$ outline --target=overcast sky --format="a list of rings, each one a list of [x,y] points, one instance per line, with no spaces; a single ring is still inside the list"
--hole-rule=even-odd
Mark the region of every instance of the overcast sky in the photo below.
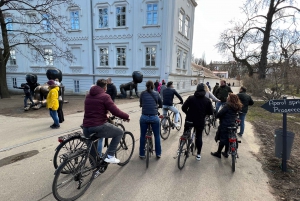
[[[193,42],[193,53],[195,57],[200,58],[202,57],[203,52],[205,52],[206,60],[207,64],[211,61],[226,61],[227,58],[223,58],[218,52],[214,46],[218,41],[221,32],[230,26],[229,21],[232,19],[242,17],[241,10],[239,9],[243,4],[244,0],[196,0],[198,5],[195,11],[194,31]]]

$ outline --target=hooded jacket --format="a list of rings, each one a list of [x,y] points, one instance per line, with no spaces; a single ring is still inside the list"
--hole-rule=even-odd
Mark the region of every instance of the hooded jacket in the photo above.
[[[47,97],[46,101],[47,100],[46,104],[47,108],[54,110],[58,110],[59,104],[58,96],[59,88],[57,85],[56,87],[52,88],[49,92],[47,96]]]
[[[225,85],[224,86],[220,86],[220,87],[216,89],[215,94],[216,97],[222,102],[226,102],[227,100],[228,95],[229,93],[233,93],[230,87]]]
[[[114,103],[109,95],[105,93],[104,89],[98,86],[92,86],[89,93],[86,97],[84,105],[84,110],[85,110],[83,122],[83,127],[91,127],[100,126],[107,122],[107,114],[109,110],[113,115],[114,115],[120,118],[128,120],[129,116],[129,115],[125,113],[118,109],[116,105]]]
[[[248,108],[249,104],[250,106],[254,104],[254,102],[251,97],[250,95],[246,94],[246,92],[241,92],[236,95],[238,96],[240,100],[243,105],[241,112],[246,113],[248,112]]]
[[[205,116],[208,115],[212,115],[213,113],[213,107],[211,101],[206,97],[205,96],[206,92],[203,90],[199,91],[196,91],[193,96],[189,96],[182,106],[182,110],[186,115],[186,121],[188,121],[193,122],[194,126],[195,127],[199,129],[203,129],[205,124]]]

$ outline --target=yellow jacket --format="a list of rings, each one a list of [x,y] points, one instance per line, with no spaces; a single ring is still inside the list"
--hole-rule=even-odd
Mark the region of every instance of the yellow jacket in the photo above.
[[[59,105],[58,94],[59,88],[58,86],[53,88],[49,91],[49,92],[47,96],[47,103],[46,107],[50,109],[51,108],[53,110],[58,110]]]

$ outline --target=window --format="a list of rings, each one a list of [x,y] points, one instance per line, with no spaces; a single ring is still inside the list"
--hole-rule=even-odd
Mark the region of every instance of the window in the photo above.
[[[74,91],[75,93],[79,93],[80,92],[79,85],[79,80],[74,80]]]
[[[16,78],[12,78],[13,86],[17,86],[17,79]]]
[[[187,53],[184,52],[183,55],[182,59],[183,61],[183,69],[186,69],[186,63],[187,57]]]
[[[126,7],[124,6],[120,6],[122,7],[117,7],[116,10],[116,17],[117,21],[116,25],[117,27],[122,26],[126,26]]]
[[[177,68],[180,68],[181,62],[181,52],[182,52],[179,48],[177,51]]]
[[[44,50],[44,54],[45,62],[47,66],[49,65],[53,65],[53,54],[52,49],[48,48],[45,48]]]
[[[126,48],[117,48],[117,56],[116,54],[117,58],[117,66],[126,66]]]
[[[155,67],[156,63],[156,47],[152,47],[154,46],[150,47],[146,47],[146,66],[148,66]]]
[[[183,32],[183,14],[184,13],[180,12],[179,17],[179,32]]]
[[[70,13],[71,17],[70,15],[71,25],[71,30],[78,30],[80,29],[79,18],[79,11],[77,10],[75,11],[71,11]]]
[[[9,64],[12,65],[16,65],[16,57],[15,50],[10,50]]]
[[[101,47],[100,50],[100,66],[107,66],[109,65],[108,58],[109,60],[109,55],[108,48],[106,47]]]
[[[188,36],[189,28],[189,19],[190,18],[186,17],[185,22],[185,30],[184,30],[186,38]]]
[[[44,14],[42,15],[43,19],[42,22],[42,26],[44,30],[49,31],[51,30],[49,18],[49,15],[48,14]]]
[[[99,28],[103,28],[108,27],[108,8],[100,8],[99,11]]]
[[[13,30],[13,26],[12,21],[13,21],[11,17],[6,17],[8,18],[5,18],[6,27],[7,31],[12,31]]]
[[[156,4],[147,4],[147,25],[156,25],[158,22],[158,5]]]

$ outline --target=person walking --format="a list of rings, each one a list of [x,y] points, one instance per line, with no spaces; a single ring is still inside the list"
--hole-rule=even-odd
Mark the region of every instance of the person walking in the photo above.
[[[59,103],[59,107],[57,111],[59,120],[59,123],[63,123],[64,121],[64,116],[62,108],[63,108],[63,102],[64,104],[62,96],[64,86],[60,83],[58,78],[55,79],[55,83],[59,88],[59,99],[58,97]]]
[[[155,88],[154,89],[156,92],[158,90],[159,82],[157,79],[156,82],[154,84]]]
[[[145,157],[145,137],[147,132],[148,126],[150,123],[153,133],[154,133],[155,143],[155,147],[156,157],[159,158],[161,157],[161,152],[160,131],[160,121],[158,115],[158,108],[162,108],[162,102],[160,96],[158,92],[153,91],[154,87],[153,81],[149,80],[146,84],[147,89],[140,94],[140,107],[142,107],[142,114],[140,118],[140,140],[139,157],[142,159],[146,158]]]
[[[164,80],[163,79],[162,84],[160,88],[160,95],[163,102],[163,91],[167,88],[165,84],[166,84]]]
[[[202,135],[205,123],[205,119],[206,115],[212,115],[213,113],[213,109],[211,101],[206,97],[205,96],[206,93],[205,88],[205,84],[201,83],[202,84],[198,84],[197,88],[193,96],[189,96],[187,100],[183,103],[182,107],[182,111],[186,114],[186,118],[185,121],[193,122],[193,125],[196,131],[196,140],[197,154],[196,158],[199,162],[201,159],[201,151],[203,142],[202,141]],[[188,127],[184,127],[184,131],[188,131]]]
[[[58,101],[59,93],[59,88],[56,84],[54,80],[50,80],[46,83],[49,85],[49,92],[47,96],[46,102],[46,106],[49,110],[50,115],[52,118],[54,122],[54,124],[50,126],[52,129],[56,129],[60,128],[59,120],[57,111],[59,107],[59,99]]]
[[[206,84],[209,90],[210,91],[211,91],[211,87],[208,81]]]
[[[220,87],[216,89],[215,94],[215,96],[221,101],[216,103],[216,111],[218,112],[221,105],[224,106],[226,104],[227,98],[229,93],[233,93],[230,87],[226,85],[226,81],[225,80],[221,80],[220,83]]]
[[[215,85],[212,92],[215,97],[216,95],[215,93],[216,91],[219,87],[219,83],[215,83],[217,84]]]
[[[241,112],[239,114],[239,119],[241,120],[240,125],[240,132],[237,134],[241,137],[243,136],[245,127],[245,121],[246,115],[248,111],[248,107],[250,104],[250,106],[254,104],[254,102],[251,97],[250,95],[246,94],[246,89],[247,88],[242,86],[240,89],[238,94],[236,95],[238,96],[240,100],[243,105]]]
[[[115,102],[115,100],[117,93],[117,89],[115,85],[113,83],[111,78],[109,78],[111,77],[107,78],[107,89],[106,94],[107,92],[108,96],[109,94],[113,102]]]
[[[24,98],[24,108],[26,111],[28,107],[27,104],[28,99],[30,100],[32,105],[36,105],[35,104],[32,99],[32,96],[30,92],[30,88],[28,84],[23,83],[22,85],[21,83],[21,87],[13,86],[13,88],[22,89],[23,89],[24,95],[25,95]]]
[[[235,122],[237,115],[237,114],[242,108],[242,104],[236,94],[230,93],[227,99],[227,101],[223,108],[218,112],[216,117],[220,119],[219,127],[218,128],[216,138],[215,137],[216,143],[219,139],[220,140],[217,152],[211,152],[211,155],[217,157],[217,158],[221,158],[221,154],[226,158],[228,158],[229,144],[228,131],[228,127],[232,127],[235,126]],[[223,153],[222,151],[225,146],[225,150]]]
[[[205,96],[214,102],[220,102],[220,100],[213,95],[212,92],[211,93],[207,85],[206,84],[202,84],[204,85],[204,89],[206,93],[205,92]]]

